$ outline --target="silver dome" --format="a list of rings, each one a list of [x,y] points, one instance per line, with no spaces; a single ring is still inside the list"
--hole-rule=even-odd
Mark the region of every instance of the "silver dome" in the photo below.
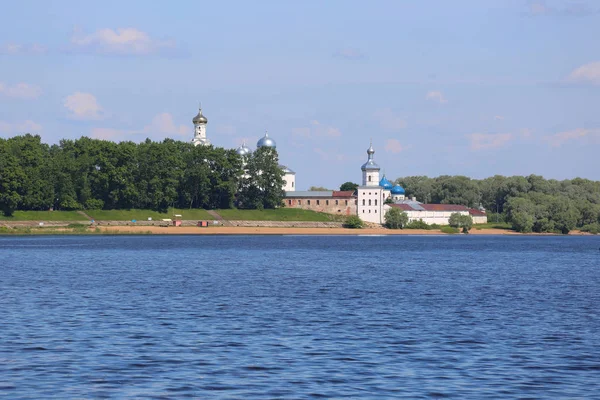
[[[262,138],[258,140],[257,144],[257,148],[264,147],[269,147],[276,148],[276,144],[274,140],[273,139],[269,137],[267,132],[265,132],[265,134]]]
[[[368,150],[367,149],[368,159],[366,163],[362,165],[361,169],[362,171],[371,170],[380,170],[380,167],[374,162],[373,157],[375,150],[373,149],[372,142]]]
[[[249,148],[247,147],[246,146],[244,142],[241,146],[236,149],[236,153],[241,156],[245,156],[249,154],[251,152]]]
[[[198,113],[192,120],[194,124],[200,123],[204,123],[206,124],[208,122],[206,117],[202,114],[202,109],[200,108]]]
[[[286,174],[295,175],[295,172],[291,170],[291,169],[284,165],[281,165],[280,163],[279,168]]]

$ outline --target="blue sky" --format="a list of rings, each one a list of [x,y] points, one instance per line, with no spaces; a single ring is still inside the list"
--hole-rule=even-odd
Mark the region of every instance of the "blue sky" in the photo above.
[[[9,137],[26,132],[40,134],[46,143],[86,136],[118,141],[172,138],[189,141],[193,135],[192,119],[201,100],[208,121],[207,134],[216,146],[236,147],[246,140],[252,149],[266,129],[277,142],[281,161],[296,171],[299,190],[314,185],[336,188],[345,181],[358,181],[371,137],[376,151],[375,158],[390,179],[408,175],[464,175],[481,178],[497,174],[518,175],[538,174],[557,179],[580,177],[600,180],[600,1],[505,0],[439,1],[301,1],[224,1],[220,2],[178,1],[171,4],[135,1],[74,2],[76,1],[23,1],[3,4],[3,22],[0,26],[0,137]]]

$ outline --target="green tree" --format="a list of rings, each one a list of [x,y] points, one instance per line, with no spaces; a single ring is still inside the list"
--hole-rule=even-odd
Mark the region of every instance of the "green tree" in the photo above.
[[[23,182],[26,178],[18,163],[18,159],[9,151],[7,141],[0,138],[0,208],[5,216],[12,216],[15,210],[17,210],[22,201],[22,197],[19,193],[22,189]]]
[[[385,226],[390,229],[403,229],[408,223],[409,218],[407,214],[401,210],[392,206],[386,213],[384,217],[385,221]]]
[[[340,191],[350,191],[355,192],[357,189],[359,185],[355,183],[349,181],[344,183],[340,186]]]
[[[469,215],[464,215],[460,213],[456,212],[451,214],[449,220],[449,225],[454,228],[462,229],[462,233],[468,233],[471,228],[472,228],[473,224],[473,218]]]
[[[346,218],[344,225],[344,227],[352,229],[359,229],[363,228],[364,224],[362,220],[356,215],[351,215]]]
[[[527,233],[532,231],[534,224],[535,206],[530,200],[518,197],[508,199],[507,204],[507,217],[509,222],[511,222],[513,228],[518,232]]]
[[[247,157],[246,171],[245,176],[242,180],[240,190],[238,196],[239,205],[243,208],[268,209],[279,207],[283,204],[283,181],[284,171],[279,167],[278,158],[278,154],[274,148],[266,147],[261,147]]]
[[[326,187],[316,186],[311,186],[309,189],[309,191],[329,191],[329,189],[325,188]]]

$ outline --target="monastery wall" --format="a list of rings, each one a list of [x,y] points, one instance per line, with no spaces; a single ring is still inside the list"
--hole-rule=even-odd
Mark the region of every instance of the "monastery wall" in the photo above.
[[[356,198],[344,199],[336,199],[326,198],[322,199],[310,198],[295,198],[293,199],[284,199],[286,209],[287,208],[296,208],[332,214],[343,215],[356,215],[357,213]]]

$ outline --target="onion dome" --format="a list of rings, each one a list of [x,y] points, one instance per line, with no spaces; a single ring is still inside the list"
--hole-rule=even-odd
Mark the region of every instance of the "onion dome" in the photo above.
[[[236,153],[241,156],[246,156],[251,152],[249,148],[247,146],[246,148],[245,141],[241,146],[236,149]]]
[[[362,165],[361,169],[362,171],[373,170],[379,171],[380,167],[375,163],[373,159],[373,155],[375,152],[371,142],[369,149],[367,150],[368,158],[367,162],[366,163]]]
[[[384,175],[382,179],[380,180],[379,185],[381,187],[385,189],[386,190],[391,190],[393,185],[392,184]]]
[[[202,110],[200,106],[198,114],[192,120],[194,124],[204,123],[205,124],[208,122],[206,117],[202,114]]]
[[[291,169],[284,165],[279,165],[279,168],[286,174],[295,175],[295,172],[291,170]]]
[[[405,194],[405,190],[400,185],[396,185],[392,187],[391,192],[392,194],[399,195],[403,195]]]
[[[265,132],[265,134],[262,138],[258,140],[257,144],[257,148],[264,147],[269,147],[276,148],[276,144],[274,140],[270,138],[267,132]]]

